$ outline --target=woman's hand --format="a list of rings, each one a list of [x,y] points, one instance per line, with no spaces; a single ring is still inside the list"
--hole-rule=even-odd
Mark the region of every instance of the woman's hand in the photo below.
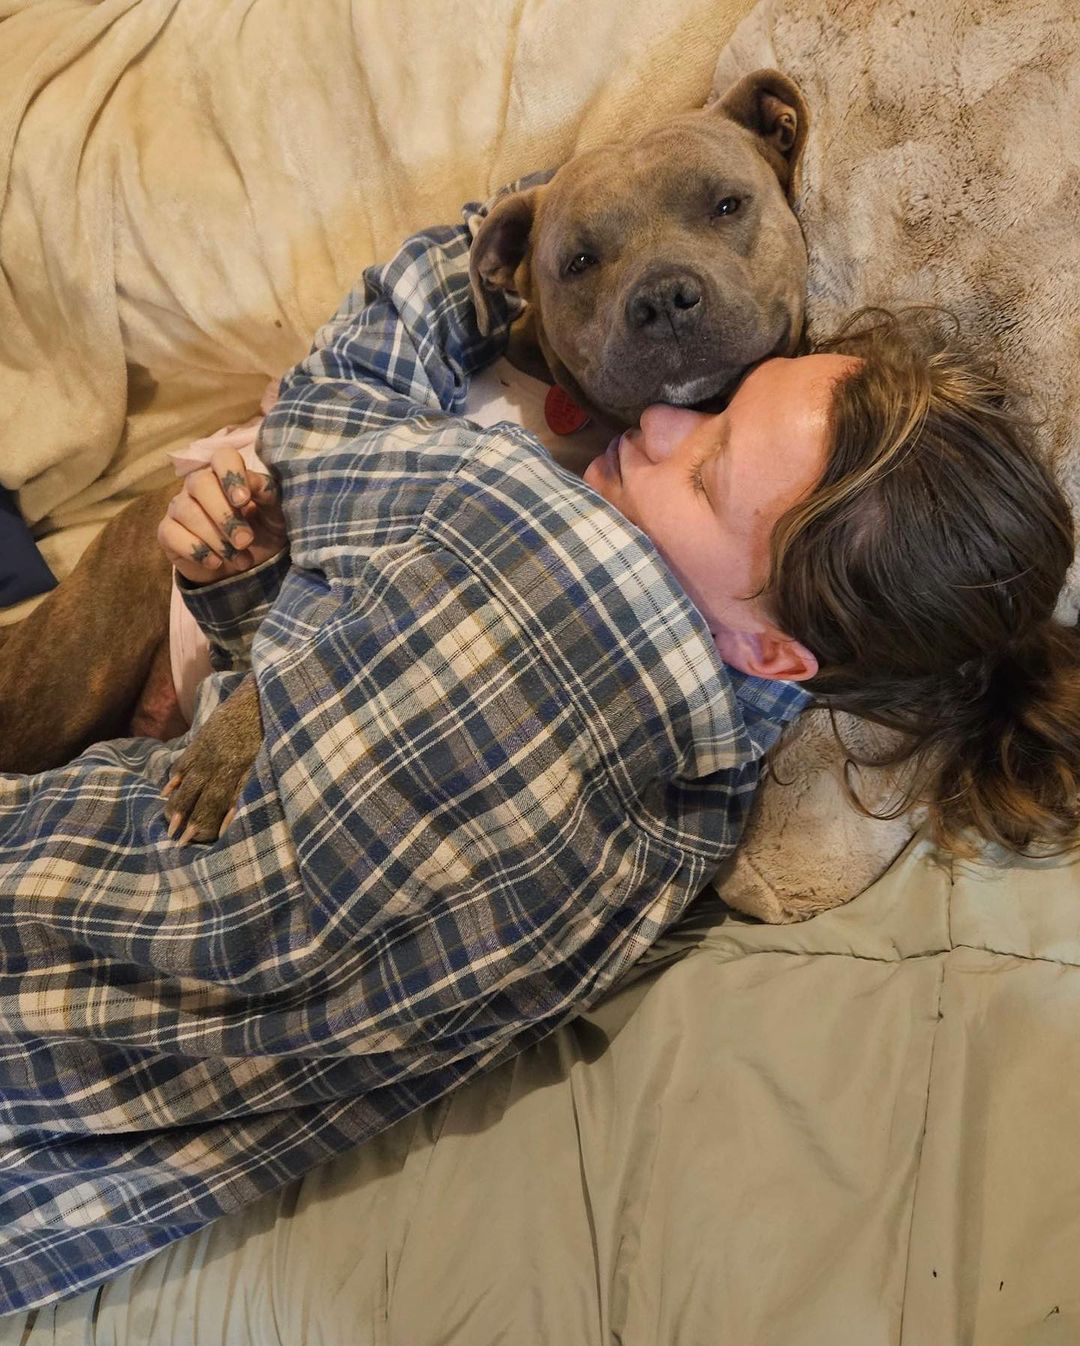
[[[158,542],[177,571],[192,583],[202,584],[236,575],[274,556],[287,545],[286,529],[276,481],[267,474],[248,470],[238,450],[224,446],[214,452],[208,467],[189,472],[156,531]]]

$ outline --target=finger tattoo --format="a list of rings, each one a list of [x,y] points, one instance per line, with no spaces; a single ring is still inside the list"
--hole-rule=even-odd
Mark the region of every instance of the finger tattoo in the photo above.
[[[242,474],[234,470],[230,470],[221,479],[223,487],[226,493],[231,498],[234,490],[246,490],[246,479]]]
[[[203,564],[210,555],[211,550],[205,542],[199,541],[193,546],[191,554],[194,561],[199,564]]]

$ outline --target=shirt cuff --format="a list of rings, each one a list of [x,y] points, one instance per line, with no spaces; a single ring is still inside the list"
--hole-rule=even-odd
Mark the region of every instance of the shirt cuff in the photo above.
[[[290,552],[287,548],[252,569],[211,583],[195,585],[176,572],[175,577],[178,590],[185,604],[212,645],[234,654],[242,654],[248,650],[255,632],[278,594],[291,565]]]

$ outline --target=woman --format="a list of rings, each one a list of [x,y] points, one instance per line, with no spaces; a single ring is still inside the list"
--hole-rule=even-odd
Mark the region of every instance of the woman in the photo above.
[[[481,338],[468,295],[466,230],[417,236],[348,301],[286,383],[261,432],[260,451],[282,486],[282,516],[265,507],[261,563],[185,594],[212,640],[220,672],[200,695],[198,724],[253,664],[265,738],[232,823],[212,846],[178,846],[166,836],[157,792],[176,766],[178,748],[139,739],[97,746],[61,770],[0,780],[0,1075],[0,1120],[9,1135],[0,1182],[0,1312],[23,1308],[89,1285],[297,1175],[533,1043],[602,994],[680,913],[738,839],[766,752],[813,686],[847,669],[842,605],[785,580],[790,559],[835,516],[850,523],[852,614],[872,620],[857,556],[868,525],[849,520],[836,398],[872,365],[836,351],[756,369],[718,419],[656,409],[580,481],[555,468],[535,440],[505,425],[482,433],[456,416],[470,372],[499,352],[510,313]],[[1076,753],[1070,744],[1051,760],[1075,780]],[[1037,479],[1049,516],[1060,512],[1049,482]],[[820,498],[827,508],[802,529],[800,515]],[[271,535],[284,521],[292,559]]]
[[[969,852],[980,838],[1020,851],[1033,843],[1069,841],[1079,820],[1076,774],[1080,760],[1080,638],[1052,617],[1075,548],[1069,504],[1032,450],[1027,425],[1006,407],[1006,388],[977,362],[946,344],[927,311],[866,310],[808,358],[767,360],[748,375],[720,415],[656,405],[587,469],[584,480],[646,534],[706,619],[723,662],[750,675],[805,683],[822,704],[859,714],[902,732],[901,745],[880,764],[909,762],[909,787],[899,807],[925,802],[937,841],[945,848]],[[253,551],[236,554],[225,532],[239,523],[221,483],[244,483],[247,469],[238,452],[227,448],[177,496],[158,533],[168,558],[193,585],[241,571],[283,548],[285,522],[273,493],[260,517],[253,501],[246,520],[259,532]],[[168,812],[178,824],[193,802],[183,791]],[[250,478],[257,495],[273,482],[256,472]]]

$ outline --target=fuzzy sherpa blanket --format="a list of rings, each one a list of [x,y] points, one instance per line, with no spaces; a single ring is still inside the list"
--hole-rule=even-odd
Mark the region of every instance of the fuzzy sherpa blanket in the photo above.
[[[712,91],[719,95],[741,74],[763,65],[777,66],[800,83],[812,112],[796,208],[810,249],[808,328],[811,337],[826,333],[850,310],[865,304],[911,302],[943,304],[960,317],[965,341],[991,356],[1024,391],[1041,424],[1040,443],[1075,505],[1080,503],[1080,147],[1076,132],[1080,105],[1080,7],[1070,0],[798,0],[763,0],[739,27],[718,63]],[[842,760],[825,713],[803,716],[798,735],[787,747],[778,773],[796,784],[767,790],[743,855],[721,890],[731,900],[772,920],[796,919],[845,899],[882,871],[913,829],[912,817],[877,823],[850,810],[841,785]],[[1075,567],[1058,614],[1075,621],[1080,593]],[[871,745],[868,729],[847,720],[842,733],[861,752]],[[867,801],[878,807],[887,797],[887,784],[863,775]]]

